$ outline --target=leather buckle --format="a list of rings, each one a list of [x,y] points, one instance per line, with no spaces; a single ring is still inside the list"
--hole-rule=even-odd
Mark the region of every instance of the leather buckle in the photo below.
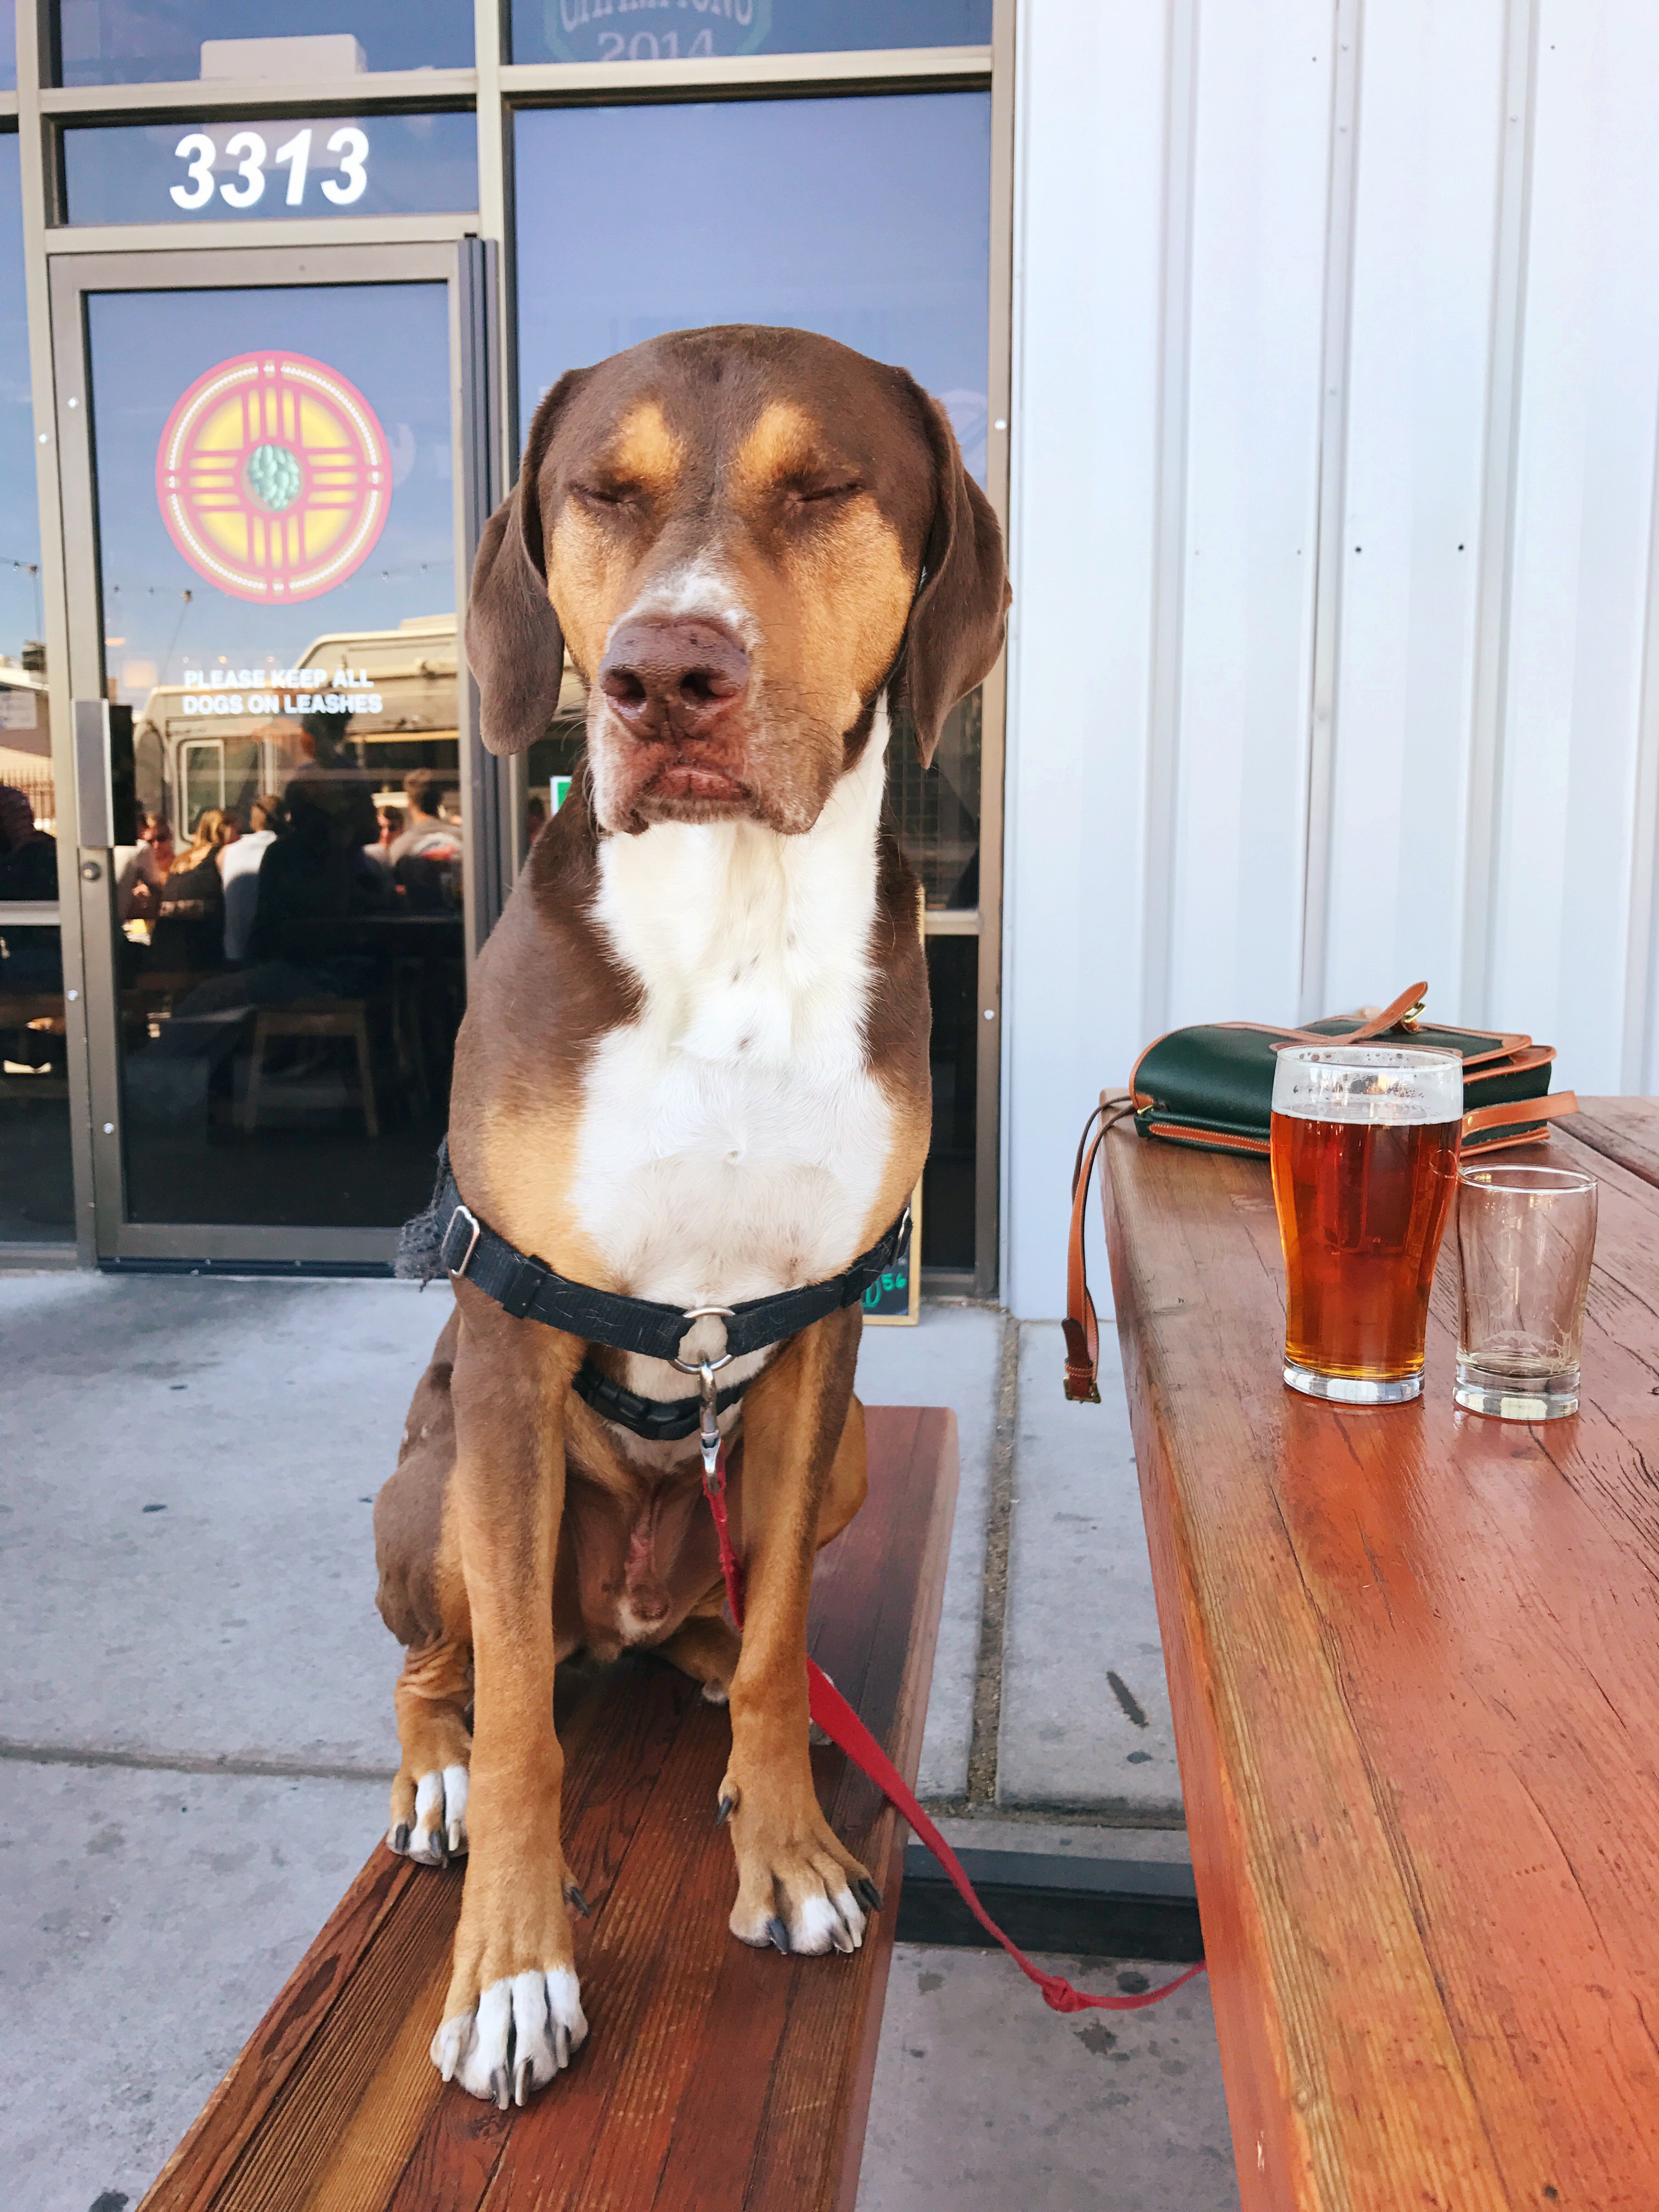
[[[457,1277],[464,1277],[482,1234],[482,1224],[464,1203],[459,1203],[447,1224],[440,1250],[441,1260],[447,1273]],[[452,1246],[458,1226],[471,1230],[464,1249],[458,1259],[451,1258]]]

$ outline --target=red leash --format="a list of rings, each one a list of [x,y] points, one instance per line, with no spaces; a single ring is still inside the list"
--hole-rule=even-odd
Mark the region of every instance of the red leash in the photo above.
[[[1091,1995],[1077,1990],[1065,1978],[1039,1971],[992,1920],[978,1899],[956,1855],[923,1810],[878,1743],[828,1677],[809,1657],[807,1662],[810,1717],[886,1796],[939,1863],[975,1918],[1036,1985],[1050,2008],[1063,2014],[1096,2008],[1115,2011],[1136,2011],[1166,1998],[1205,1970],[1202,1960],[1162,1988],[1134,1995]],[[743,1570],[731,1541],[726,1495],[726,1452],[721,1440],[711,1469],[705,1454],[704,1489],[716,1526],[721,1570],[734,1626],[741,1632],[743,1622]]]

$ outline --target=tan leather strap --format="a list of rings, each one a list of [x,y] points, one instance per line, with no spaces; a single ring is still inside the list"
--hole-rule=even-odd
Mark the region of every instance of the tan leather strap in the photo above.
[[[1099,1333],[1097,1314],[1087,1284],[1085,1238],[1086,1204],[1098,1150],[1109,1128],[1134,1110],[1132,1097],[1103,1097],[1100,1104],[1089,1115],[1079,1139],[1072,1180],[1072,1212],[1068,1243],[1066,1312],[1062,1324],[1066,1346],[1064,1394],[1068,1401],[1098,1404]]]
[[[1575,1113],[1579,1109],[1576,1093],[1570,1091],[1541,1097],[1512,1101],[1474,1109],[1463,1115],[1462,1133],[1466,1139],[1475,1133],[1506,1125],[1528,1126]]]
[[[1352,1031],[1327,1041],[1335,1043],[1350,1044],[1364,1041],[1384,1033],[1398,1024],[1408,1025],[1420,1013],[1426,1000],[1429,987],[1425,980],[1407,988],[1389,1006]]]
[[[1335,1035],[1304,1030],[1284,1032],[1281,1048],[1296,1043],[1333,1048],[1361,1043],[1382,1036],[1398,1026],[1411,1030],[1425,1006],[1428,987],[1425,980],[1407,988],[1386,1007],[1352,1030]],[[1264,1026],[1254,1024],[1225,1024],[1229,1027]]]

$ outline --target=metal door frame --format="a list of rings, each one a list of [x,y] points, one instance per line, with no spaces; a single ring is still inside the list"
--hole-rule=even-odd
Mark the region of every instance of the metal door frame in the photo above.
[[[209,247],[53,253],[49,273],[53,386],[63,518],[64,653],[48,654],[54,730],[73,729],[76,703],[106,696],[86,307],[88,294],[438,282],[447,286],[454,505],[455,610],[464,615],[475,547],[497,495],[499,430],[491,358],[497,306],[494,247],[475,236],[449,241]],[[82,840],[100,833],[105,799],[75,760],[72,801],[59,815],[75,831],[86,1029],[86,1115],[74,1114],[91,1140],[76,1158],[77,1220],[88,1221],[82,1177],[90,1184],[91,1259],[306,1267],[385,1265],[394,1250],[397,1230],[128,1222],[119,1076],[112,848]],[[468,971],[498,913],[508,882],[502,778],[478,738],[477,698],[458,629],[458,727],[464,799],[464,895]]]

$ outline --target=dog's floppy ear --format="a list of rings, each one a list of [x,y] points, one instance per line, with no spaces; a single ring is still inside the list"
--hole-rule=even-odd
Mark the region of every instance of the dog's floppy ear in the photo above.
[[[565,648],[560,623],[548,597],[539,494],[540,469],[556,423],[583,372],[568,372],[544,396],[533,418],[516,485],[485,526],[476,558],[465,627],[467,659],[479,686],[482,706],[481,734],[489,750],[504,755],[523,752],[544,735],[556,712]]]
[[[924,574],[909,617],[901,659],[902,689],[912,718],[923,767],[931,764],[945,718],[953,706],[986,677],[1000,651],[1010,599],[1000,529],[990,503],[965,468],[950,419],[938,401],[914,386],[922,413],[934,467],[934,507],[924,558]]]

